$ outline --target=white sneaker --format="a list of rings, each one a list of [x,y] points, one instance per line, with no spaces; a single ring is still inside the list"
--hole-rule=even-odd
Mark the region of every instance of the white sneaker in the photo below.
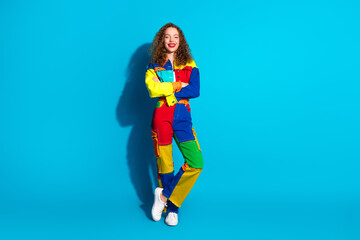
[[[178,214],[174,212],[169,212],[169,213],[166,218],[165,221],[166,224],[170,226],[176,226],[178,223]]]
[[[167,204],[160,199],[160,195],[163,189],[158,187],[158,188],[155,189],[154,196],[154,201],[152,209],[152,217],[154,221],[159,221],[161,218],[162,213],[164,208],[166,205]]]

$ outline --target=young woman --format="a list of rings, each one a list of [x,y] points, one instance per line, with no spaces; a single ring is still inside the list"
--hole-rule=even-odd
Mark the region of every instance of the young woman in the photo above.
[[[199,71],[191,55],[190,49],[180,28],[172,23],[168,23],[158,31],[150,48],[151,61],[146,70],[145,82],[151,98],[159,97],[153,116],[152,125],[152,135],[157,162],[159,187],[155,189],[155,197],[152,209],[152,216],[155,221],[160,221],[163,210],[168,212],[165,222],[171,226],[177,225],[179,208],[195,183],[203,167],[203,160],[202,155],[192,123],[190,112],[189,99],[198,97],[200,85],[199,80]],[[172,139],[173,137],[184,158],[185,162],[175,176],[174,174],[172,154]]]

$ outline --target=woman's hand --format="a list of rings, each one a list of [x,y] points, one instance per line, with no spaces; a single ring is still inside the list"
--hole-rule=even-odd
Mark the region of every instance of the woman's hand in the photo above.
[[[189,85],[190,84],[181,82],[181,87],[183,88]]]
[[[155,77],[151,78],[156,82],[160,82],[161,81],[157,78]]]

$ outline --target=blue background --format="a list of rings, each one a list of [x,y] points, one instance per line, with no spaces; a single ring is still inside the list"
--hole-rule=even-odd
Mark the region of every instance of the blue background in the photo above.
[[[138,239],[225,237],[241,239],[360,239],[360,152],[360,98],[360,62],[359,1],[152,1],[28,1],[2,0],[0,7],[0,239],[123,239],[128,236]],[[205,160],[204,171],[180,210],[179,224],[175,229],[149,219],[156,179],[150,125],[155,100],[148,97],[144,82],[145,68],[149,60],[146,52],[159,28],[169,21],[180,26],[184,32],[200,71],[201,81],[201,97],[191,101],[193,119]],[[177,148],[174,154],[176,170],[183,162]]]

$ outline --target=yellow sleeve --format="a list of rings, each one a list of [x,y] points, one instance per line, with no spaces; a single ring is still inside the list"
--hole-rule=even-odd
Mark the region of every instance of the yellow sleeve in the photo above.
[[[167,82],[161,83],[163,82],[157,82],[153,80],[153,77],[157,78],[157,76],[154,70],[150,68],[146,70],[145,81],[149,94],[151,98],[157,97],[168,96],[172,95],[174,92],[174,88],[172,83],[171,82]]]

